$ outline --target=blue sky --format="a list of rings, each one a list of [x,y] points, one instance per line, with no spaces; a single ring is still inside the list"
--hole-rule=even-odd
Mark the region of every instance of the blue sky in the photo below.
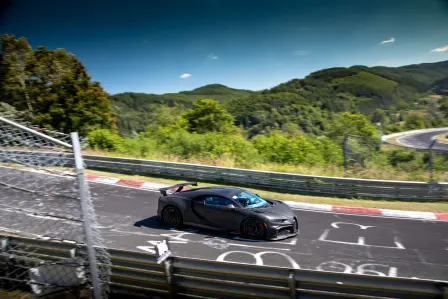
[[[258,90],[271,87],[294,78],[302,78],[313,71],[325,68],[358,64],[370,66],[376,65],[395,66],[417,63],[448,60],[448,0],[289,0],[196,0],[100,1],[12,0],[10,5],[0,18],[0,34],[6,33],[26,37],[34,48],[41,45],[51,48],[64,48],[73,53],[81,60],[94,80],[99,81],[108,93],[126,92],[166,93],[192,89],[206,84],[219,83],[235,88]]]

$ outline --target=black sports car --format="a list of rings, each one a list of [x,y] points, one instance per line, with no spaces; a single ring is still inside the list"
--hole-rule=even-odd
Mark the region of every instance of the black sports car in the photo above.
[[[240,234],[244,237],[254,239],[279,240],[298,235],[298,222],[295,214],[290,207],[281,201],[264,199],[246,190],[238,188],[214,187],[197,188],[186,190],[185,187],[190,185],[197,186],[197,183],[185,183],[159,189],[162,195],[159,199],[158,206],[158,215],[166,226],[178,228],[184,225],[188,225]]]

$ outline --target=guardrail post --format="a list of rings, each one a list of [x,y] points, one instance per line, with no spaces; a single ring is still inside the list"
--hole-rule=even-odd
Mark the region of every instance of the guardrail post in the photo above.
[[[173,257],[170,257],[163,261],[165,274],[167,281],[169,293],[169,298],[173,299],[177,296],[175,296],[175,291],[173,281]]]
[[[290,270],[289,273],[288,278],[289,294],[291,299],[296,299],[296,283],[294,270]]]
[[[443,287],[442,288],[443,299],[448,299],[448,286],[445,286]]]

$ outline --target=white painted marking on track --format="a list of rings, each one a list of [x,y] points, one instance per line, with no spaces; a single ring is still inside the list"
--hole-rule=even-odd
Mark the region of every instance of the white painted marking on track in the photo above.
[[[327,238],[329,234],[330,230],[331,229],[326,229],[319,238],[318,240],[320,241],[333,243],[351,245],[361,246],[372,247],[384,248],[397,249],[405,249],[405,248],[396,238],[394,243],[398,246],[395,247],[378,245],[371,245],[365,244],[365,238],[363,237],[358,237],[358,241],[356,243],[352,242],[329,240]]]
[[[29,213],[27,213],[26,216],[28,216],[38,218],[50,220],[57,220],[55,221],[67,220],[65,219],[58,218],[56,217],[40,215]]]
[[[156,252],[153,246],[137,246],[136,248],[149,253],[152,254],[156,254]]]
[[[432,223],[433,222],[447,222],[447,220],[441,220],[437,219],[433,220],[423,219],[414,218],[398,217],[388,216],[376,215],[356,214],[350,213],[334,212],[320,211],[308,209],[301,209],[293,208],[293,210],[308,212],[323,213],[325,213],[335,215],[342,215],[358,217],[363,217],[382,218],[400,220],[408,220],[426,222]]]
[[[287,249],[271,247],[258,246],[242,244],[231,243],[227,243],[229,244],[227,245],[240,247],[255,248],[264,249],[277,250],[290,251],[290,249]]]
[[[264,263],[262,256],[266,254],[274,254],[282,256],[288,261],[290,262],[291,266],[295,269],[300,269],[300,267],[295,260],[288,255],[284,253],[280,252],[268,251],[260,252],[255,254],[253,253],[242,251],[229,251],[220,255],[216,260],[217,261],[222,262],[226,262],[225,258],[229,255],[237,253],[242,254],[249,255],[253,257],[254,257],[256,264],[261,266],[265,264]],[[237,262],[240,264],[247,264],[249,263]]]
[[[144,236],[159,237],[161,235],[155,234],[151,234],[139,232],[124,231],[116,229],[111,229],[110,232],[113,232],[125,234],[130,234],[135,235]]]
[[[240,237],[234,237],[233,240],[240,241],[255,242],[253,243],[262,242],[267,242],[264,240],[256,240],[248,239]],[[275,241],[276,244],[295,245],[297,244],[297,239],[295,238],[287,242],[285,241]]]
[[[346,222],[333,222],[332,224],[331,222],[331,226],[335,228],[339,228],[338,224],[345,224],[359,226],[361,229],[366,230],[368,228],[372,228],[377,226],[365,226],[354,223]]]

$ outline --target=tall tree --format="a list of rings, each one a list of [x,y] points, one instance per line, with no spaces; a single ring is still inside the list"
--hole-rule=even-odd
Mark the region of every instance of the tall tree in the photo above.
[[[63,49],[50,50],[41,46],[33,51],[24,38],[15,39],[13,36],[6,35],[2,37],[2,51],[0,73],[0,96],[17,109],[22,110],[24,101],[30,111],[34,114],[33,121],[39,125],[67,133],[77,131],[83,136],[91,130],[100,128],[105,129],[115,129],[115,121],[111,111],[111,106],[107,95],[98,82],[93,82],[81,62],[72,54],[67,52]]]
[[[25,103],[28,110],[32,113],[33,109],[29,92],[29,86],[31,75],[32,75],[31,68],[34,62],[33,50],[24,37],[17,39],[13,36],[5,34],[0,39],[1,46],[0,55],[0,95],[4,96],[8,101],[13,102],[20,107],[22,103]],[[24,101],[20,99],[24,97]]]
[[[36,61],[35,72],[36,82],[34,91],[36,94],[36,99],[39,104],[40,112],[36,117],[36,121],[43,125],[50,126],[58,130],[65,132],[77,131],[81,134],[85,134],[90,130],[96,128],[113,128],[114,120],[110,112],[111,108],[107,95],[98,82],[92,82],[83,65],[71,54],[62,49],[53,50],[49,50],[44,47],[40,47],[35,51]]]
[[[218,101],[210,99],[202,99],[195,102],[192,109],[187,110],[183,117],[186,123],[186,129],[190,132],[200,133],[213,132],[219,132],[228,133],[237,131],[234,125],[234,118]]]

